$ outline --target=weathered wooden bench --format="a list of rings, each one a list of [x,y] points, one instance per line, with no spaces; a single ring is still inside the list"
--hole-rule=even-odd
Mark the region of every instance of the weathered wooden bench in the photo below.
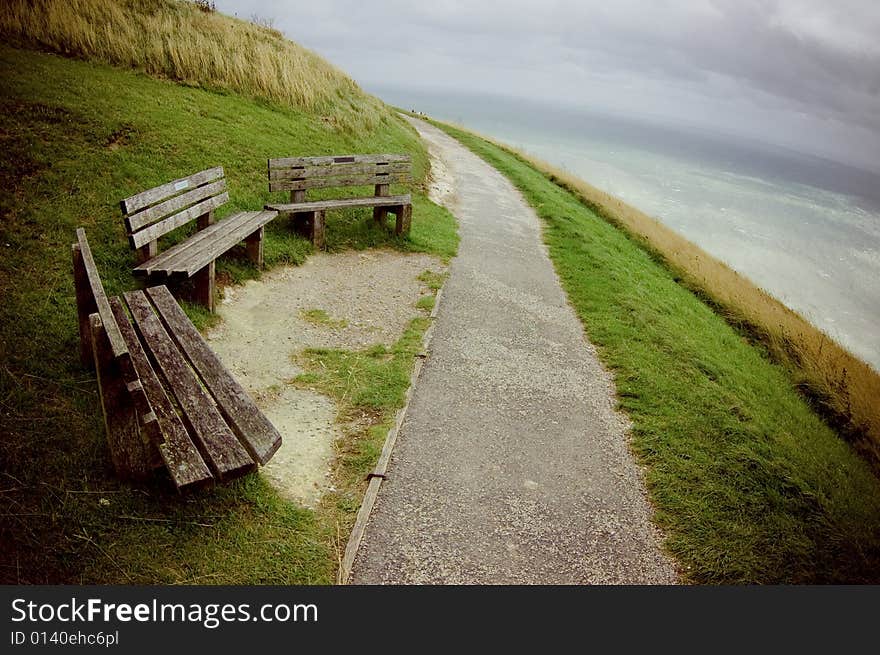
[[[215,294],[215,260],[241,242],[245,242],[248,258],[258,266],[262,266],[264,226],[277,216],[277,212],[270,210],[240,212],[214,223],[214,210],[229,201],[223,167],[218,167],[202,171],[137,194],[120,202],[131,246],[138,254],[138,265],[134,270],[135,275],[159,281],[170,281],[193,278],[194,288],[192,299],[213,311]],[[196,233],[158,255],[158,238],[196,221]]]
[[[324,247],[324,219],[326,210],[353,207],[373,207],[373,219],[384,225],[388,212],[396,215],[395,234],[407,234],[410,228],[412,212],[411,194],[390,196],[390,184],[407,183],[411,178],[411,161],[409,155],[380,154],[376,155],[361,155],[277,158],[268,160],[269,192],[290,191],[290,203],[266,204],[265,209],[291,215],[298,229],[303,230],[317,248]],[[355,187],[374,185],[374,195],[339,199],[306,201],[306,192],[311,189],[341,187]]]
[[[280,434],[218,359],[164,285],[124,294],[124,298],[106,296],[83,228],[79,228],[73,246],[73,263],[80,334],[80,353],[83,364],[95,367],[112,461],[120,478],[140,480],[149,476],[154,469],[164,466],[178,490],[236,478],[267,462],[282,443]]]

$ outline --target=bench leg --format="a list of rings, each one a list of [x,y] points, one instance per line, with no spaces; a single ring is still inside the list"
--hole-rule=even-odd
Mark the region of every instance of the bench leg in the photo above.
[[[205,307],[211,312],[214,312],[215,306],[215,262],[211,260],[211,263],[200,270],[192,277],[193,287],[192,301]],[[197,224],[197,231],[201,231],[214,223],[214,214],[212,210],[205,214],[198,216],[196,220]]]
[[[311,229],[311,239],[313,244],[316,249],[323,249],[325,245],[325,211],[322,210],[314,212]]]
[[[213,312],[215,308],[215,262],[213,261],[197,272],[193,277],[193,301],[206,307],[209,311]]]
[[[300,212],[291,214],[291,220],[293,224],[293,228],[296,233],[311,240],[314,220],[314,212]]]
[[[200,231],[208,227],[214,223],[214,214],[213,210],[208,212],[197,217],[196,221],[197,225],[197,231]]]
[[[325,245],[325,211],[321,210],[320,211],[302,212],[293,214],[294,228],[298,234],[301,234],[310,240],[316,249],[323,249]]]
[[[383,226],[385,225],[387,219],[388,209],[387,207],[375,207],[373,210],[373,218],[376,223]]]
[[[262,268],[263,264],[263,248],[264,228],[262,227],[246,238],[245,242],[248,259],[259,268]]]
[[[395,235],[405,235],[409,233],[411,225],[412,207],[411,205],[405,205],[397,209],[395,231]]]
[[[373,210],[373,217],[375,222],[384,226],[387,220],[388,208],[386,207],[375,207]],[[375,196],[380,197],[389,196],[389,184],[375,184]]]
[[[142,264],[158,255],[158,241],[154,240],[137,249],[137,260],[138,264]]]
[[[107,439],[114,468],[118,476],[123,479],[143,480],[151,473],[152,465],[141,436],[137,409],[133,403],[117,362],[113,355],[102,323],[97,313],[90,316],[90,330],[96,371]]]

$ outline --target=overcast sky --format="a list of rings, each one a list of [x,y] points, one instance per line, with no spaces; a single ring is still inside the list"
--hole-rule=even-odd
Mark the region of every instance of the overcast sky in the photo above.
[[[383,86],[486,92],[535,98],[558,104],[585,106],[630,116],[645,116],[743,134],[880,170],[880,0],[600,0],[524,0],[467,2],[458,0],[371,0],[274,1],[218,0],[218,10],[247,19],[255,14],[269,19],[290,38],[320,53],[368,89]]]

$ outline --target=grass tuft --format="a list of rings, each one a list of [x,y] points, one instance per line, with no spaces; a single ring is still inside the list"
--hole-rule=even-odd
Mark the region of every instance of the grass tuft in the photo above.
[[[337,320],[330,317],[326,310],[316,308],[301,311],[301,317],[306,321],[317,326],[327,327],[333,329],[341,329],[347,327],[348,324],[346,320],[342,319]]]
[[[447,273],[440,273],[430,270],[425,270],[416,278],[422,283],[435,292],[441,288],[447,276]]]
[[[435,304],[435,298],[432,294],[423,296],[417,301],[416,306],[419,309],[426,311],[430,313],[433,309]]]
[[[422,337],[429,323],[425,317],[413,320],[397,343],[389,349],[380,344],[361,350],[353,351],[334,349],[307,349],[295,361],[305,372],[293,381],[300,386],[305,385],[337,400],[344,408],[343,413],[367,410],[379,412],[383,416],[401,407],[408,387],[414,357],[420,352]]]

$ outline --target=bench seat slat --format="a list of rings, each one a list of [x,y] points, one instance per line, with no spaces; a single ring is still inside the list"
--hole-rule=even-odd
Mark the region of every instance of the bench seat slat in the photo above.
[[[289,157],[269,159],[268,164],[269,169],[299,166],[328,166],[343,163],[388,163],[411,162],[411,156],[402,154],[381,154],[357,155],[314,156],[308,157]]]
[[[226,218],[196,233],[187,239],[134,269],[136,275],[151,275],[162,274],[168,276],[177,275],[190,277],[269,222],[277,216],[277,212],[270,210],[243,212]]]
[[[213,167],[186,177],[177,179],[154,188],[141,192],[121,201],[122,214],[131,214],[178,193],[183,190],[200,186],[223,177],[224,173],[222,166]]]
[[[183,413],[182,417],[202,455],[218,479],[226,480],[246,474],[256,468],[254,461],[224,421],[213,400],[202,387],[198,379],[168,334],[143,291],[126,292],[125,297],[145,347],[155,361],[167,387],[171,389]]]
[[[129,238],[132,248],[139,248],[204,214],[225,204],[229,199],[228,193],[224,191],[220,194],[206,199],[159,222],[131,234]]]
[[[285,203],[267,204],[265,208],[279,212],[290,213],[308,212],[342,208],[371,206],[376,207],[390,207],[411,204],[411,194],[391,196],[380,196],[312,201],[299,203]]]
[[[134,269],[136,275],[150,275],[161,272],[172,271],[174,267],[170,263],[177,259],[182,259],[185,253],[191,250],[195,252],[216,240],[220,234],[235,227],[237,222],[250,220],[257,212],[242,212],[228,217],[192,234],[184,240]],[[226,221],[232,221],[229,225]]]
[[[299,180],[288,180],[278,179],[269,181],[269,192],[352,186],[365,186],[379,184],[404,184],[410,181],[410,173],[387,173],[389,174],[362,175],[334,177],[315,177]]]
[[[330,165],[278,168],[269,170],[269,180],[287,180],[322,177],[364,175],[374,175],[382,173],[407,173],[411,171],[411,165],[408,161],[399,163],[343,164]]]
[[[146,293],[152,301],[168,331],[200,376],[205,386],[213,396],[221,413],[255,460],[262,465],[268,461],[281,445],[281,436],[246,392],[232,376],[177,304],[165,286],[149,288]]]
[[[126,342],[139,378],[152,410],[159,424],[159,429],[165,441],[155,444],[174,484],[178,490],[212,481],[213,476],[191,439],[175,410],[138,339],[119,298],[111,298],[110,303],[117,323]]]
[[[238,220],[235,228],[222,233],[208,243],[202,243],[196,251],[191,249],[177,256],[183,258],[183,265],[177,265],[172,261],[173,266],[183,272],[179,273],[190,277],[249,236],[273,220],[277,216],[277,212],[266,210],[250,212],[243,212],[244,217]]]
[[[208,198],[219,194],[227,190],[225,178],[194,189],[127,216],[125,220],[127,229],[131,233],[136,231],[175,212]]]

